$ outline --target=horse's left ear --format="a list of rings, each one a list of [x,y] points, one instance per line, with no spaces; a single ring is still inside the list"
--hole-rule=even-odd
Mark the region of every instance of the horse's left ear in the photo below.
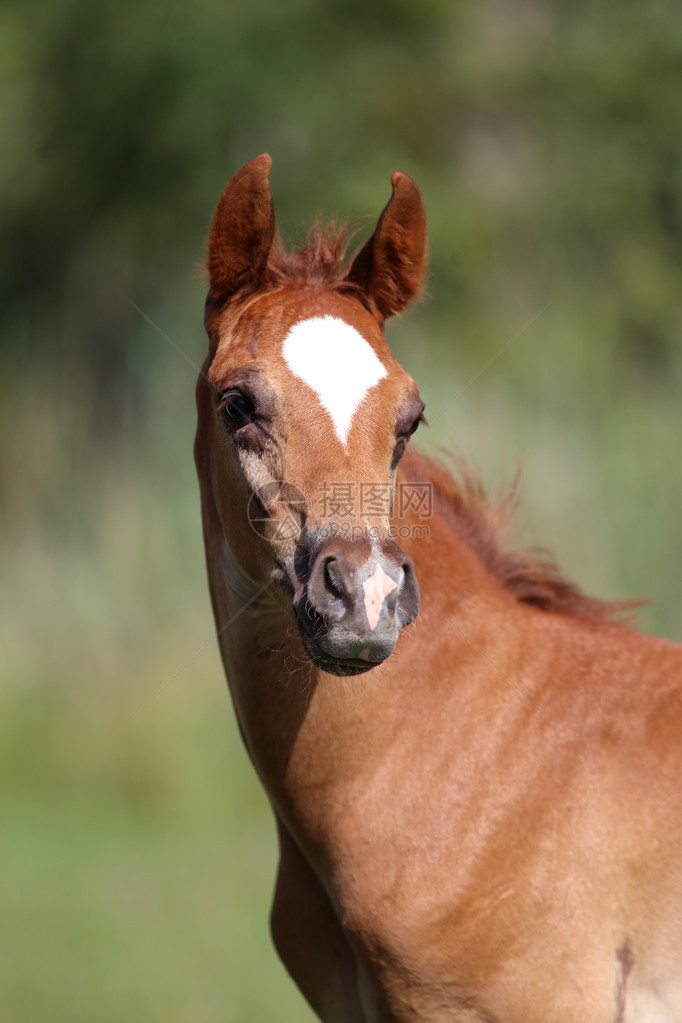
[[[427,221],[422,197],[416,184],[405,174],[395,170],[392,176],[393,195],[381,214],[374,233],[352,262],[346,279],[361,287],[365,293],[373,310],[382,321],[404,309],[420,290],[426,264]]]

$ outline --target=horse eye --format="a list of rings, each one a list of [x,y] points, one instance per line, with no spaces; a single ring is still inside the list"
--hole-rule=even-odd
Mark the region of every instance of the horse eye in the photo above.
[[[239,391],[228,391],[222,397],[219,406],[228,422],[233,425],[240,426],[252,421],[255,413],[255,406],[251,399]]]
[[[406,429],[402,435],[405,438],[409,438],[414,434],[421,423],[426,423],[426,420],[424,416],[422,411],[414,420],[408,428]]]

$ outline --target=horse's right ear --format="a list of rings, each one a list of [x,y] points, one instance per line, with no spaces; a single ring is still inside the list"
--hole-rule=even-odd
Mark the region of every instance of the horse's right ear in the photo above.
[[[392,196],[381,214],[374,233],[354,259],[345,278],[361,288],[364,292],[373,311],[381,321],[403,310],[420,291],[426,264],[427,221],[422,197],[416,184],[405,174],[395,170],[392,176]]]
[[[212,297],[218,301],[229,297],[245,286],[257,284],[263,276],[275,234],[275,217],[268,179],[272,161],[268,154],[263,154],[246,165],[233,176],[224,189],[213,216],[208,247],[208,269]]]

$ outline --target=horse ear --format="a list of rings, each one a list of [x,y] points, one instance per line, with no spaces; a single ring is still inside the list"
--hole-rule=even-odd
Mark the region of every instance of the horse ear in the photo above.
[[[374,233],[352,262],[346,278],[361,287],[366,294],[371,306],[382,321],[404,309],[420,290],[426,263],[427,220],[422,197],[416,184],[405,174],[395,170],[392,176],[392,196],[381,214]]]
[[[272,161],[268,154],[263,154],[246,165],[233,176],[224,189],[213,216],[208,247],[208,267],[211,292],[216,299],[227,299],[245,285],[256,283],[263,277],[274,236],[275,217],[268,179]]]

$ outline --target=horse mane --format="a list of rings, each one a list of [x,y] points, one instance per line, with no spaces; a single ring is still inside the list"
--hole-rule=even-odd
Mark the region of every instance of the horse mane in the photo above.
[[[331,290],[342,291],[356,291],[356,286],[345,277],[356,253],[347,259],[348,249],[360,228],[332,220],[325,224],[318,217],[309,229],[303,246],[297,251],[287,251],[278,232],[271,249],[266,270],[266,279],[275,286],[297,283],[318,283]]]
[[[479,477],[463,459],[451,457],[457,476],[440,460],[419,454],[409,447],[401,462],[401,472],[409,482],[431,482],[433,489],[433,508],[478,556],[486,568],[519,603],[532,606],[549,613],[563,614],[599,622],[612,621],[631,614],[640,601],[611,602],[588,596],[576,585],[563,575],[552,555],[542,548],[508,550],[503,547],[502,534],[519,503],[520,491],[520,476],[519,472],[506,496],[491,499]]]

